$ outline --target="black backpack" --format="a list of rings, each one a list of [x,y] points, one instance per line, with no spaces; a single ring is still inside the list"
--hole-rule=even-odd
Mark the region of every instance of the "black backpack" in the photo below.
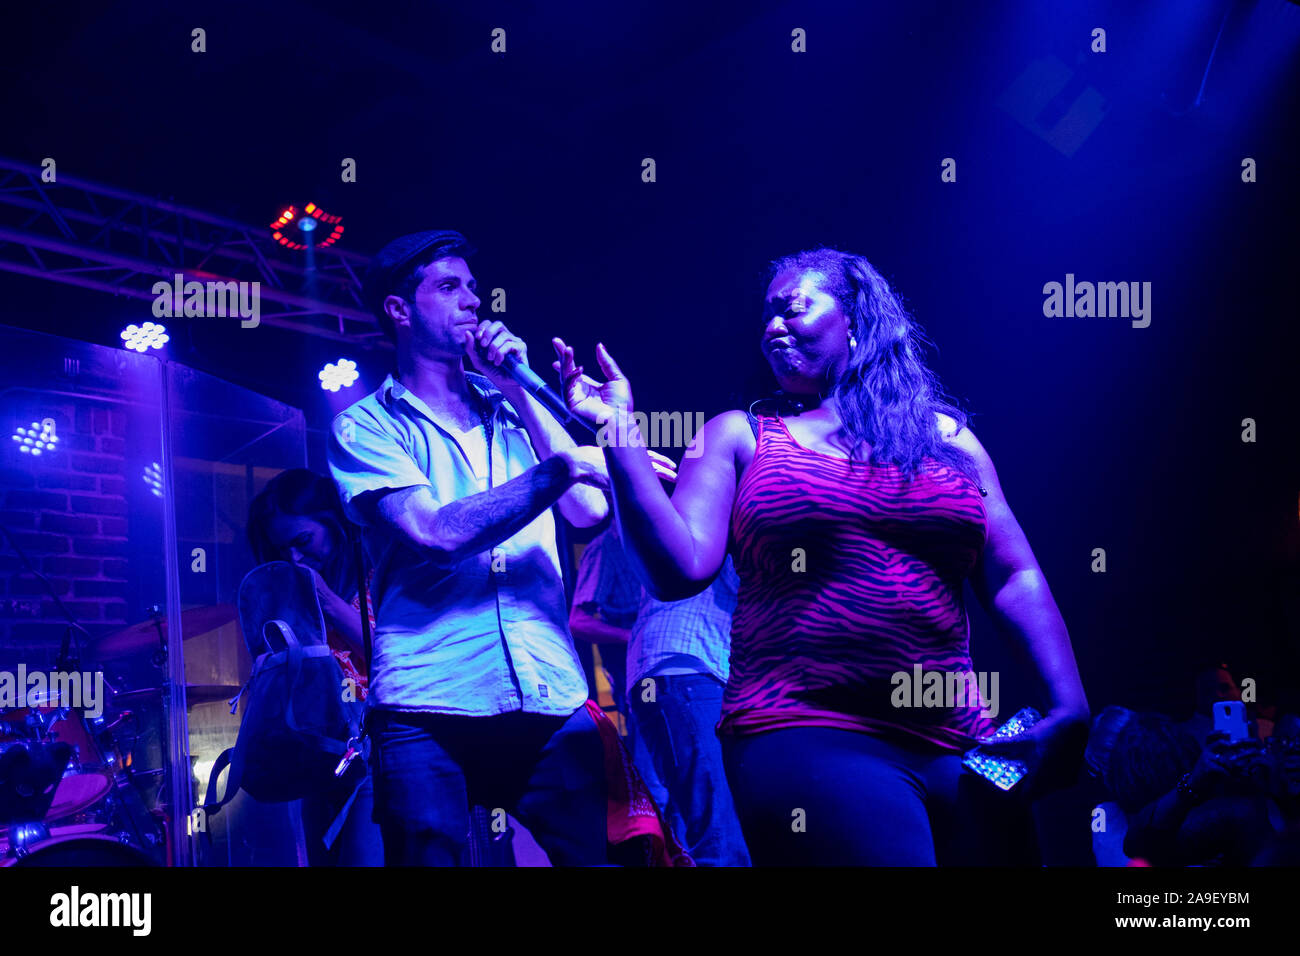
[[[364,716],[364,703],[345,699],[343,674],[325,638],[325,625],[310,570],[277,560],[254,569],[242,581],[239,593],[240,622],[255,667],[239,695],[248,697],[236,745],[219,755],[210,774],[203,810],[210,815],[220,810],[241,788],[260,802],[284,802],[339,789],[346,800],[327,836],[327,846],[338,832],[366,771],[364,758],[351,761],[341,780],[334,773],[350,744],[359,746]],[[228,764],[231,769],[223,797],[215,800],[219,777]]]

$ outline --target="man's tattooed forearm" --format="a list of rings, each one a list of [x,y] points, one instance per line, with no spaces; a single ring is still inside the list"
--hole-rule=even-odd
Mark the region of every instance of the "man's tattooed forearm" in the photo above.
[[[426,527],[421,537],[428,541],[433,549],[443,553],[449,561],[457,561],[495,546],[515,534],[558,500],[570,485],[567,464],[560,458],[550,458],[497,488],[442,505],[432,516],[425,516]],[[413,492],[419,489],[405,489],[387,496],[383,503],[392,523],[408,528],[418,525],[420,516],[412,513],[418,506],[406,492]]]

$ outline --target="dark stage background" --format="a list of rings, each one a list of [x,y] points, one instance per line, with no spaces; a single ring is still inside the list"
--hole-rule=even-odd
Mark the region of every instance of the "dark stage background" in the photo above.
[[[55,156],[59,171],[258,224],[309,198],[346,217],[344,248],[367,255],[401,232],[444,227],[463,230],[482,250],[472,264],[482,288],[508,290],[507,323],[529,341],[533,365],[550,372],[549,336],[561,333],[594,365],[593,344],[603,339],[630,374],[640,409],[714,413],[747,404],[770,387],[758,350],[763,266],[772,257],[820,242],[864,254],[890,278],[940,347],[934,364],[951,392],[969,409],[1067,619],[1091,702],[1188,713],[1195,667],[1223,657],[1268,700],[1298,681],[1299,475],[1295,402],[1297,53],[1300,8],[1286,2],[906,3],[339,4],[235,2],[25,6],[5,12],[3,155],[27,164]],[[333,413],[379,383],[390,356],[267,326],[242,330],[236,320],[171,320],[170,358],[306,410],[312,464],[324,468],[320,432]],[[0,272],[1,322],[112,345],[124,324],[150,319],[149,305]],[[1151,282],[1151,323],[1043,317],[1043,284],[1078,280]],[[360,363],[359,386],[332,396],[319,389],[315,372],[342,355]],[[976,668],[1011,667],[987,620],[975,609]],[[1032,691],[1003,675],[1004,712]],[[507,29],[507,54],[490,52],[491,29]],[[207,53],[190,52],[190,29],[207,30]],[[342,158],[357,160],[357,182],[340,182]],[[791,52],[792,29],[807,30],[807,53]],[[1107,52],[1090,51],[1094,27],[1107,30]],[[1257,161],[1258,182],[1242,182],[1242,158]],[[1107,572],[1091,572],[1093,548],[1105,548]],[[942,160],[956,159],[956,182],[941,182]],[[1257,442],[1242,442],[1242,419],[1257,422]],[[642,182],[643,158],[656,160],[657,182]]]

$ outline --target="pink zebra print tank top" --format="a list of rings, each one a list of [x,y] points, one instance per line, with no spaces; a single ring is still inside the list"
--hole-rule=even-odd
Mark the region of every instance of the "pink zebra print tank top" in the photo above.
[[[845,460],[799,446],[780,417],[760,416],[755,457],[741,480],[731,520],[740,590],[732,626],[731,669],[718,730],[721,734],[747,734],[788,727],[821,726],[920,740],[943,750],[964,750],[996,727],[977,698],[932,694],[926,707],[919,687],[913,694],[910,685],[927,673],[955,674],[970,672],[969,625],[963,598],[963,580],[976,565],[985,544],[987,518],[980,490],[967,476],[932,459],[910,482],[896,466]],[[907,687],[894,675],[907,674]]]

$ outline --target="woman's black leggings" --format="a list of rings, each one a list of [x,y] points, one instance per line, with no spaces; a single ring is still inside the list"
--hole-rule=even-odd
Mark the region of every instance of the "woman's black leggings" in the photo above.
[[[751,735],[722,737],[725,769],[754,866],[847,865],[867,866],[1002,865],[1038,865],[1032,818],[1021,794],[1002,792],[961,766],[961,754],[931,750],[854,731],[813,727],[776,730]]]

